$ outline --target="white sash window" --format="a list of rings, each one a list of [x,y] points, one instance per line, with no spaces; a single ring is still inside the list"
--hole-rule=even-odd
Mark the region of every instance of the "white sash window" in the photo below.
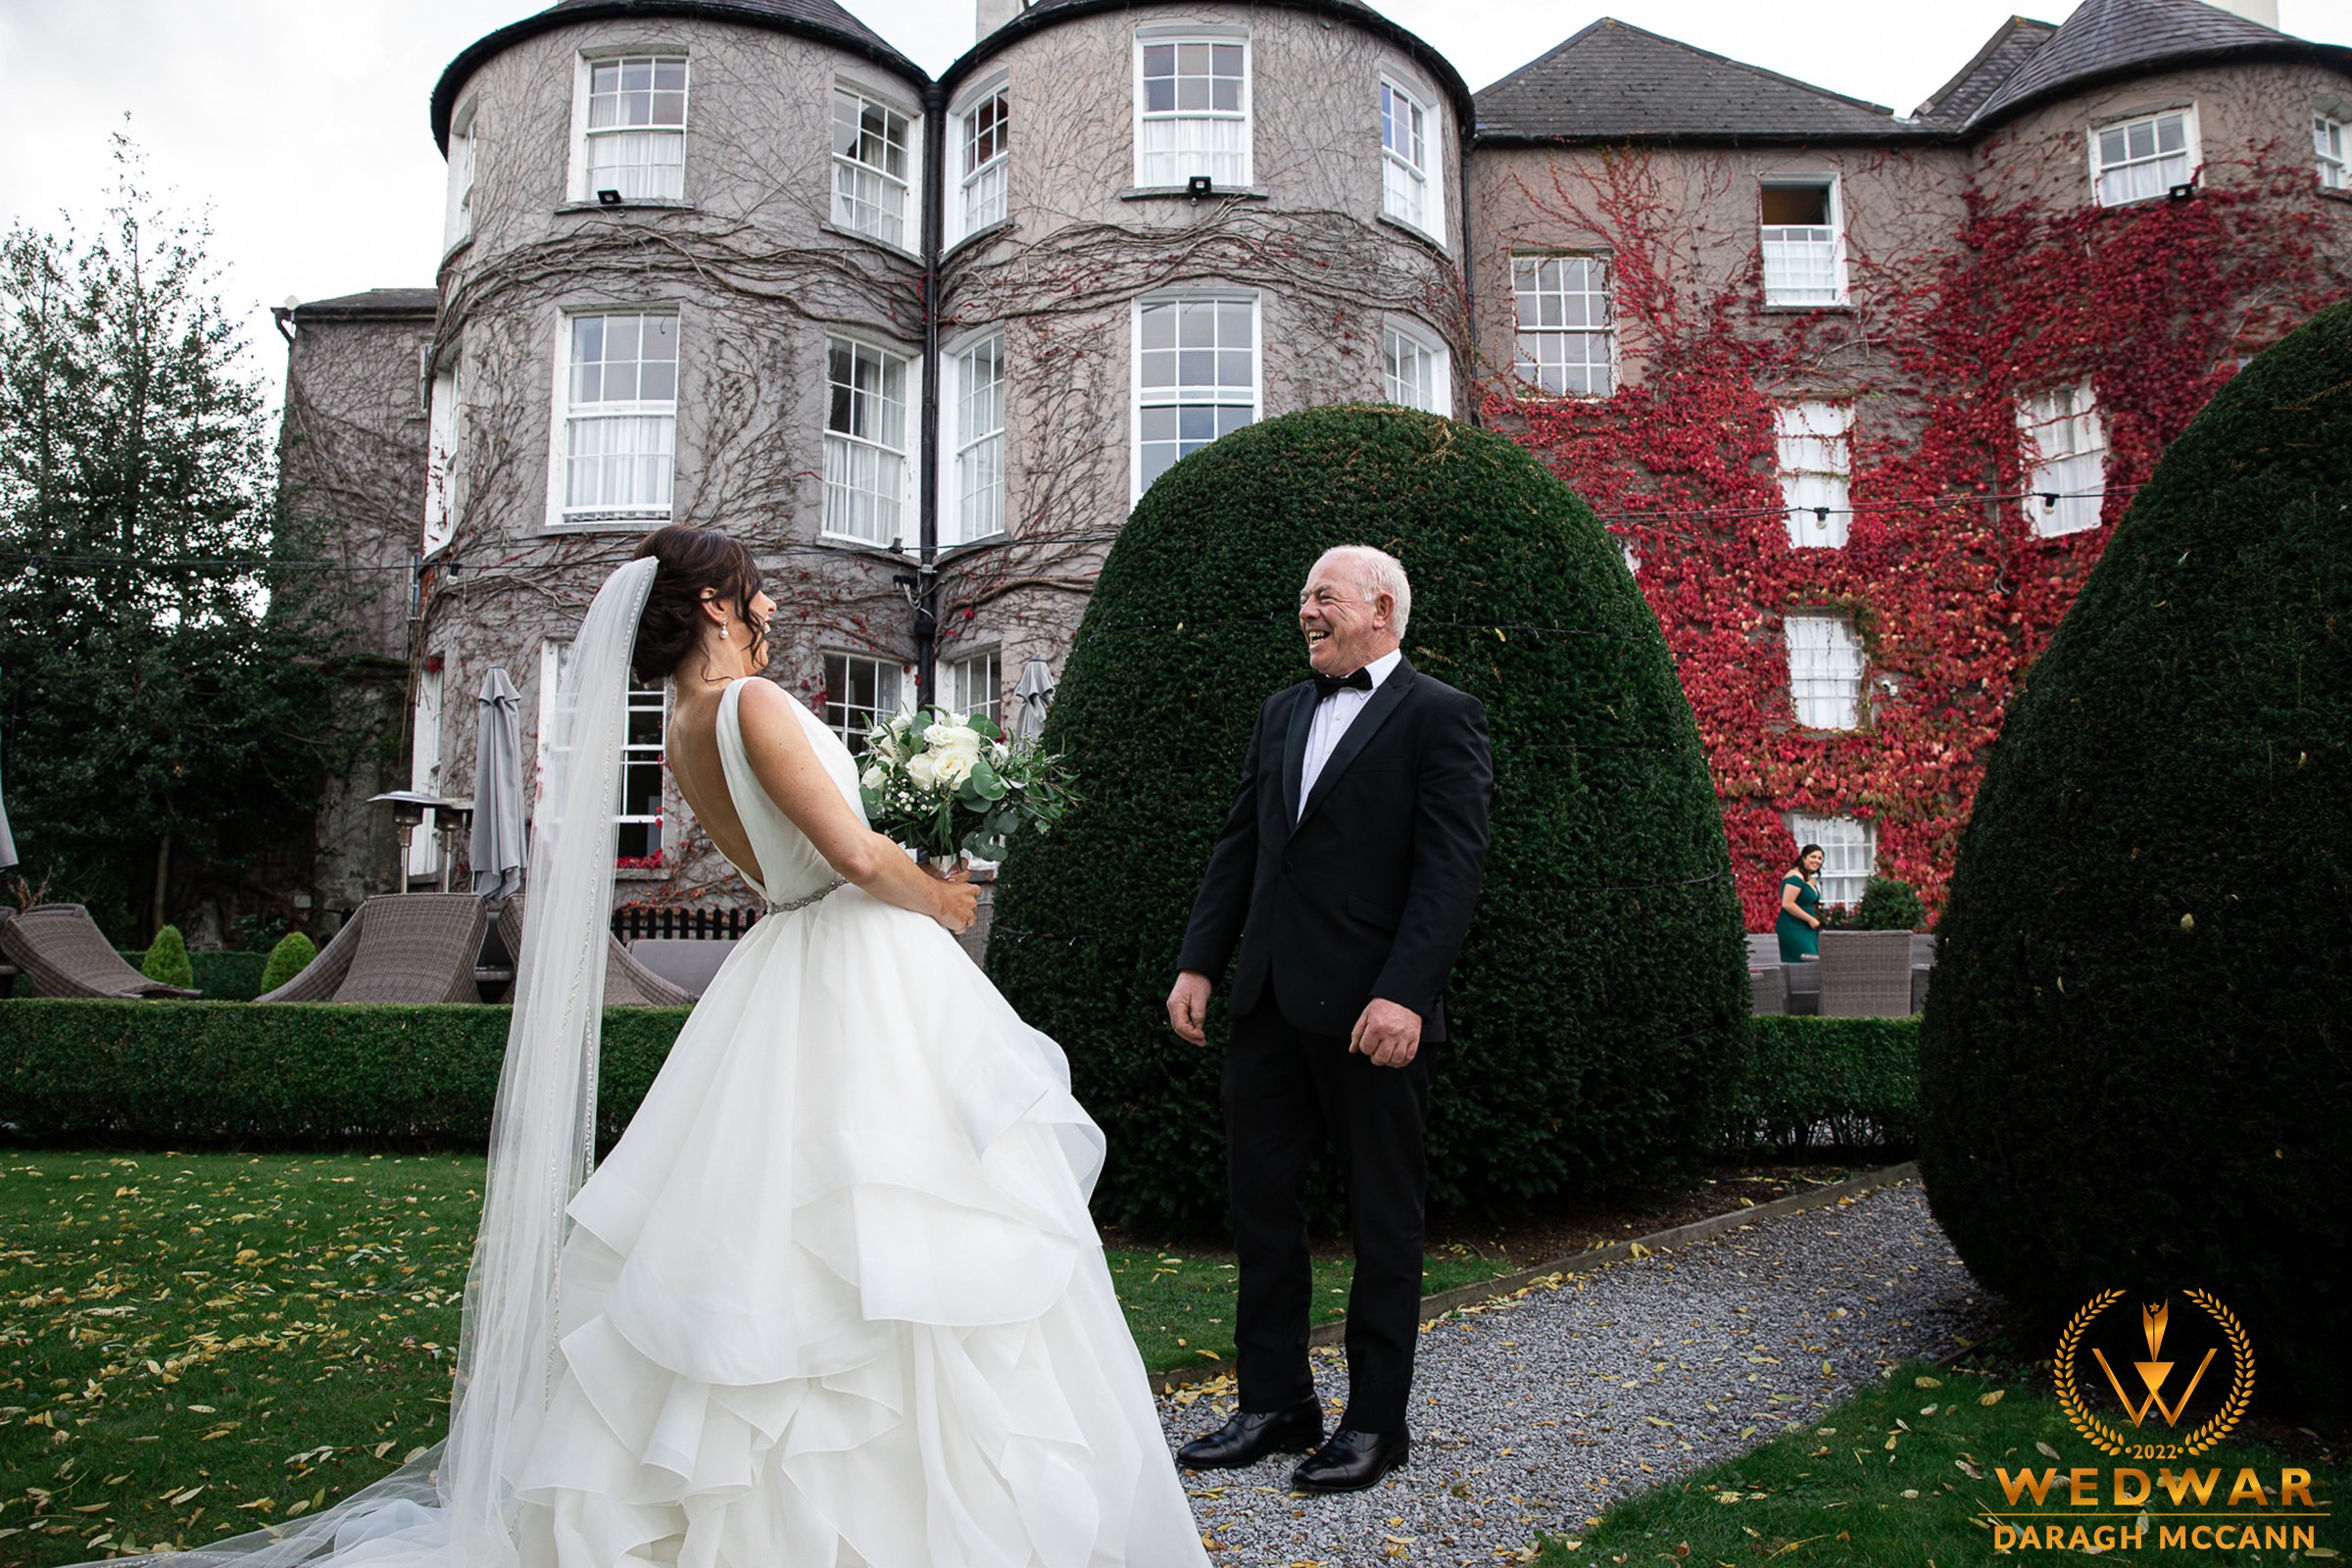
[[[2352,188],[2352,165],[2348,165],[2346,128],[2343,122],[2323,114],[2315,114],[2313,122],[2314,142],[2319,183],[2323,189],[2339,190]]]
[[[1229,432],[1256,421],[1259,406],[1256,299],[1252,297],[1140,301],[1135,323],[1136,358],[1134,493],[1138,497],[1180,459]]]
[[[1836,178],[1769,179],[1760,190],[1764,304],[1785,307],[1822,307],[1845,305],[1847,298],[1846,265],[1839,187]]]
[[[2095,195],[2100,206],[2115,206],[2164,196],[2174,186],[2191,183],[2196,169],[2194,112],[2184,109],[2150,115],[2094,128],[2090,134]]]
[[[1614,391],[1615,348],[1608,261],[1598,256],[1520,256],[1512,258],[1517,332],[1514,372],[1541,391],[1556,396],[1606,397]]]
[[[1000,332],[950,355],[953,466],[952,512],[947,542],[959,545],[1004,532],[1004,338]]]
[[[823,530],[829,534],[884,546],[905,535],[903,513],[906,502],[907,361],[860,342],[832,338],[827,343],[829,395],[825,460]]]
[[[573,315],[564,318],[562,517],[567,520],[668,517],[671,510],[679,356],[677,316],[665,313],[608,312]]]
[[[2020,402],[2018,417],[2023,441],[2025,506],[2034,533],[2047,538],[2096,528],[2101,518],[2104,491],[2106,447],[2092,387],[2088,381],[2030,396]]]
[[[1823,816],[1790,812],[1786,821],[1795,845],[1818,844],[1824,852],[1824,864],[1818,879],[1824,904],[1845,906],[1857,906],[1875,869],[1875,824],[1847,816]]]
[[[907,118],[891,107],[853,89],[837,85],[834,94],[833,141],[834,174],[833,220],[841,226],[902,248],[909,248],[910,127]]]
[[[586,62],[585,166],[584,188],[574,194],[591,201],[607,190],[616,191],[621,201],[680,201],[684,194],[683,172],[689,68],[683,56],[638,56]]]
[[[1798,723],[1810,729],[1850,730],[1858,725],[1864,656],[1848,616],[1824,613],[1790,613],[1785,617],[1785,634],[1788,653],[1790,693]]]
[[[1249,46],[1245,40],[1166,39],[1146,36],[1138,44],[1136,184],[1145,188],[1183,187],[1196,175],[1209,176],[1216,188],[1249,187],[1252,174]]]
[[[968,234],[1007,217],[1008,91],[1001,86],[978,101],[960,121],[961,233]]]
[[[1779,476],[1787,508],[1787,529],[1791,547],[1842,547],[1848,542],[1850,504],[1850,436],[1852,405],[1844,403],[1809,402],[1775,409]]]
[[[864,754],[866,732],[883,716],[895,714],[911,707],[915,687],[907,670],[895,662],[873,657],[843,653],[828,653],[823,656],[825,678],[823,719],[855,756]]]

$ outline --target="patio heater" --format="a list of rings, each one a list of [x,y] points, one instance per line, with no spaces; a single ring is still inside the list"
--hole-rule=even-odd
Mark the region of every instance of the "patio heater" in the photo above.
[[[390,805],[398,836],[400,853],[400,892],[405,895],[409,892],[411,847],[415,831],[421,824],[425,809],[435,809],[445,813],[462,804],[412,789],[382,793],[370,798],[370,804],[381,803]],[[442,842],[443,886],[446,892],[449,862],[448,815],[444,814],[436,822]],[[471,802],[463,803],[468,810]]]

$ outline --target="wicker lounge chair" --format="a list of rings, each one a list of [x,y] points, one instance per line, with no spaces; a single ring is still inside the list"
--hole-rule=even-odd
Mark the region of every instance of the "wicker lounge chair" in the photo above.
[[[1821,964],[1816,958],[1782,964],[1782,971],[1787,997],[1787,1012],[1792,1015],[1814,1016],[1821,1011]]]
[[[639,938],[626,944],[630,957],[659,978],[698,999],[706,991],[719,967],[735,950],[734,941],[706,938]]]
[[[1907,1016],[1912,1010],[1912,933],[1906,931],[1832,930],[1820,934],[1821,1014],[1825,1016],[1863,1017]]]
[[[471,894],[427,893],[369,898],[311,963],[286,984],[257,999],[261,1003],[305,1002],[428,1004],[479,1003],[473,968],[488,922],[481,902]]]
[[[92,999],[153,999],[200,997],[201,992],[149,979],[122,959],[81,905],[43,905],[0,923],[0,953],[23,974],[30,996]]]
[[[637,961],[619,942],[608,934],[608,957],[604,993],[604,1005],[692,1006],[698,996],[669,983]],[[497,923],[498,938],[510,956],[518,958],[521,949],[524,899],[517,897],[509,901]]]
[[[1784,1015],[1788,1009],[1787,977],[1777,964],[1771,967],[1750,969],[1751,995],[1751,1014],[1756,1015]]]

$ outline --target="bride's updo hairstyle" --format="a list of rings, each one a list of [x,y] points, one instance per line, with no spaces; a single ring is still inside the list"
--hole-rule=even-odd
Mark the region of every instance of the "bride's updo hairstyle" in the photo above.
[[[700,643],[706,621],[701,607],[708,590],[734,609],[738,636],[750,634],[753,668],[764,666],[766,656],[764,626],[753,615],[752,601],[760,591],[760,572],[746,546],[715,530],[671,523],[645,536],[635,553],[635,559],[654,557],[659,564],[634,642],[631,664],[640,682],[652,687],[672,676]]]

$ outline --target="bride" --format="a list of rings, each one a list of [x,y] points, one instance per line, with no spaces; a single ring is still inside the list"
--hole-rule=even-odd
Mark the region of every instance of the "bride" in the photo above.
[[[674,525],[654,532],[595,597],[557,700],[549,780],[533,829],[531,900],[465,1314],[448,1443],[315,1519],[174,1555],[173,1563],[446,1568],[908,1568],[1206,1563],[1086,1207],[1103,1140],[1072,1097],[1059,1048],[1022,1022],[953,940],[974,917],[975,890],[926,873],[863,821],[851,753],[808,709],[762,678],[770,612],[748,550],[716,532]],[[768,909],[712,979],[618,1145],[592,1175],[595,1065],[625,700],[632,664],[639,680],[674,682],[666,760],[696,818]]]

